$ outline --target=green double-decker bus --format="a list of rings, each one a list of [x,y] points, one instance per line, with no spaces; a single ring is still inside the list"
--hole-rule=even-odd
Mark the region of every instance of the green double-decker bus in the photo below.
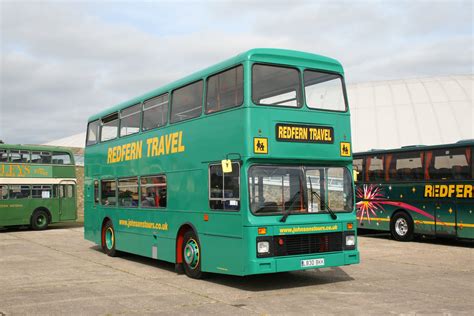
[[[0,227],[28,225],[35,230],[42,230],[47,228],[49,224],[62,221],[74,221],[77,217],[76,188],[76,174],[73,155],[68,149],[57,147],[21,145],[12,145],[0,144]]]
[[[254,49],[168,85],[99,113],[89,118],[85,155],[85,238],[102,246],[105,253],[112,256],[122,251],[175,263],[177,271],[184,271],[189,277],[198,278],[205,272],[245,275],[309,269],[355,264],[359,262],[356,238],[352,168],[350,119],[341,64],[335,60],[314,54],[278,49]]]
[[[412,240],[415,234],[430,236],[451,237],[474,239],[474,164],[472,159],[474,144],[474,140],[467,140],[451,144],[432,146],[409,146],[391,150],[375,150],[354,154],[354,168],[358,174],[356,195],[357,218],[359,222],[359,228],[386,231],[390,231],[395,240],[404,241]]]

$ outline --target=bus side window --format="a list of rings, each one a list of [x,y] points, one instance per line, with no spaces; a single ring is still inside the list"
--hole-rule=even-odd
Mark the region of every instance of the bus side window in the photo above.
[[[431,179],[450,180],[463,180],[468,179],[471,172],[470,167],[470,153],[469,148],[455,148],[451,149],[442,149],[433,151],[433,156],[431,159],[429,172]]]
[[[162,175],[157,176],[141,177],[140,182],[140,192],[141,196],[140,200],[140,204],[142,208],[163,208],[167,206],[167,180],[166,176]]]
[[[114,206],[116,205],[117,197],[117,188],[116,181],[114,180],[102,180],[101,183],[101,205],[110,206]]]
[[[211,209],[218,210],[240,210],[240,164],[233,162],[232,165],[232,172],[226,173],[222,172],[222,164],[209,165],[209,204]]]
[[[0,185],[0,200],[4,200],[8,199],[8,189],[7,185]]]
[[[99,202],[99,184],[98,180],[95,180],[94,183],[94,204],[98,204]]]

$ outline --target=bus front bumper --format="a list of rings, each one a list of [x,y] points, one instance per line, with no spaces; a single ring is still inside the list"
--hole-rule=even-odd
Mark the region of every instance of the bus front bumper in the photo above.
[[[358,250],[353,250],[349,251],[345,251],[334,253],[326,253],[296,256],[261,258],[258,258],[250,261],[246,274],[256,274],[293,271],[305,270],[356,264],[360,262]]]

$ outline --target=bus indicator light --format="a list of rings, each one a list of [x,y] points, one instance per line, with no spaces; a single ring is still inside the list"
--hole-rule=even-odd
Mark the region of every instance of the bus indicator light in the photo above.
[[[203,220],[207,222],[209,219],[209,218],[208,214],[204,214],[203,218],[205,219]]]
[[[352,230],[353,228],[353,223],[347,223],[347,228],[348,230]]]
[[[265,227],[262,227],[258,228],[258,234],[261,235],[265,235],[267,233],[267,229]]]

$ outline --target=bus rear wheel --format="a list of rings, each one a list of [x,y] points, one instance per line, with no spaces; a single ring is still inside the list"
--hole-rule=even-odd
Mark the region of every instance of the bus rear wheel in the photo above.
[[[407,214],[403,212],[397,212],[392,218],[390,224],[390,228],[391,234],[394,239],[398,241],[409,241],[413,240],[414,234],[414,226],[412,218]]]
[[[104,225],[103,224],[101,237],[102,241],[102,248],[105,254],[109,256],[113,257],[117,256],[117,252],[115,248],[115,233],[113,225],[111,221],[107,221]]]
[[[44,210],[35,210],[31,218],[31,228],[34,230],[45,230],[48,226],[49,222],[49,218],[48,213]]]
[[[201,270],[201,249],[199,241],[194,231],[187,231],[184,235],[182,247],[183,255],[183,265],[185,274],[190,277],[195,279],[199,279],[203,277],[203,274]]]

